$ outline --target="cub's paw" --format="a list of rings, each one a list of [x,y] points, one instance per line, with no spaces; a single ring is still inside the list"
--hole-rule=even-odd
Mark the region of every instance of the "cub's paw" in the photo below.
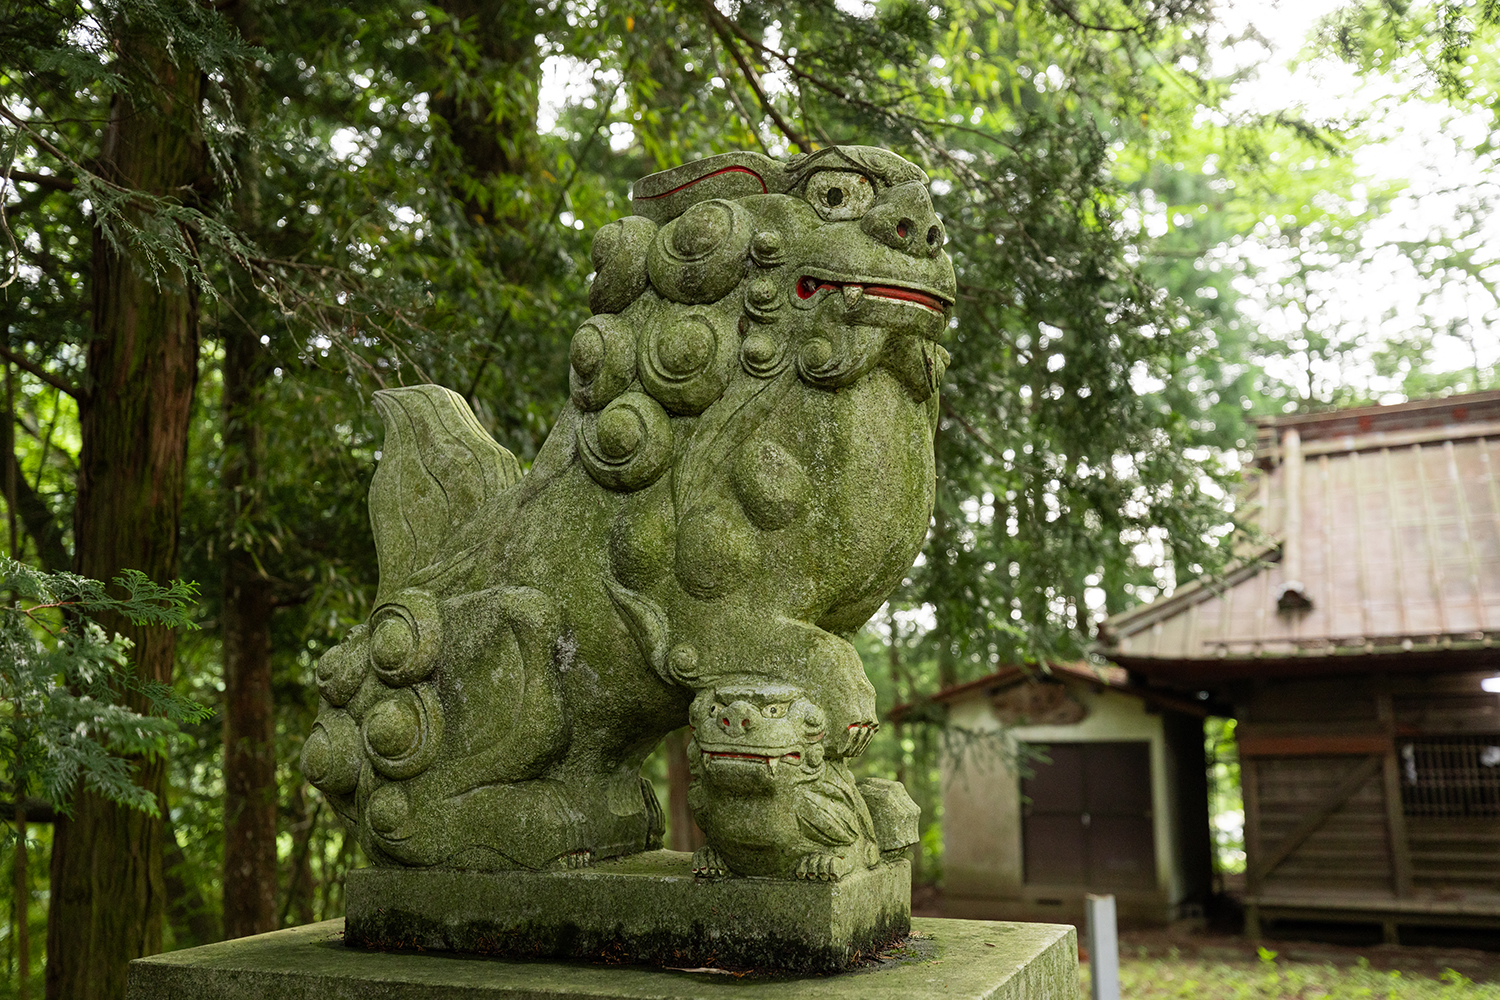
[[[722,859],[712,847],[706,846],[694,852],[692,863],[692,874],[698,878],[719,878],[726,877],[729,873],[727,868]]]
[[[876,720],[867,722],[853,723],[848,726],[848,742],[845,757],[853,757],[863,753],[872,738],[879,728],[879,724]]]
[[[853,864],[846,859],[837,855],[822,853],[811,853],[804,856],[799,863],[795,875],[796,879],[831,882],[839,880],[853,870]]]

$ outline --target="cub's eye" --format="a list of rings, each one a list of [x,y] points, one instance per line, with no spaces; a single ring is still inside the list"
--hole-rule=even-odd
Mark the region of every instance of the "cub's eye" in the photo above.
[[[854,171],[829,171],[815,173],[807,182],[805,193],[807,199],[826,221],[844,221],[861,218],[875,202],[875,188],[867,177]]]
[[[788,708],[787,704],[770,704],[761,709],[764,716],[770,718],[781,718],[785,716]]]

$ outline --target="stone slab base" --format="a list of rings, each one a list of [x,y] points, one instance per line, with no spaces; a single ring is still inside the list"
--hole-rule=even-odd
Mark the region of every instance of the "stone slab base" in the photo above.
[[[1076,1000],[1079,994],[1076,935],[1072,926],[915,918],[912,936],[903,944],[845,973],[813,976],[737,976],[721,972],[587,962],[521,961],[444,953],[386,952],[349,948],[342,941],[343,920],[335,920],[132,961],[129,974],[128,1000],[555,1000],[584,997],[593,1000],[911,1000],[938,996],[949,1000]]]
[[[886,862],[831,883],[741,878],[706,880],[692,878],[690,853],[659,850],[608,861],[583,870],[491,873],[387,868],[353,870],[346,879],[346,945],[389,950],[455,951],[507,957],[601,959],[614,962],[807,972],[837,971],[905,936],[910,928],[910,868],[907,859]]]

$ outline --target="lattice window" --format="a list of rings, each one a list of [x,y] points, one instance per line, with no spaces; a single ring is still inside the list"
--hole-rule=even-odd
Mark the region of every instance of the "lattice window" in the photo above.
[[[1404,812],[1409,816],[1448,818],[1500,818],[1500,735],[1454,736],[1401,742],[1400,750]]]

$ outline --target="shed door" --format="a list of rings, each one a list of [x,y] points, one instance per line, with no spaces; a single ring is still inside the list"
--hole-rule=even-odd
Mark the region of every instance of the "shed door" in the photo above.
[[[1034,776],[1023,779],[1023,849],[1026,883],[1043,885],[1078,885],[1094,890],[1150,889],[1156,886],[1155,851],[1151,804],[1151,780],[1149,742],[1053,743],[1038,747],[1052,763],[1033,763]]]

